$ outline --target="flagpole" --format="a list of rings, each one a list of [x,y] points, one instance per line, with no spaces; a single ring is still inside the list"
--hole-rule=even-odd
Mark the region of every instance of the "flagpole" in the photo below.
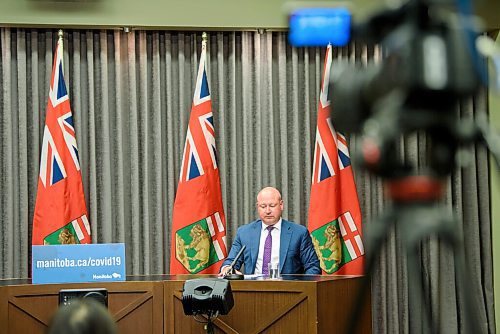
[[[208,33],[204,32],[202,34],[202,47],[205,48],[206,48],[207,41],[208,39],[207,34]]]

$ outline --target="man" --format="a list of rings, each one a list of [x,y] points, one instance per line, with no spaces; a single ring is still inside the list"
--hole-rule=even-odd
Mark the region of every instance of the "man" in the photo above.
[[[244,244],[246,249],[233,268],[241,275],[240,269],[244,262],[244,274],[268,274],[268,264],[278,262],[281,274],[321,274],[320,263],[314,249],[310,235],[305,227],[282,219],[283,203],[280,192],[276,189],[271,187],[266,187],[259,192],[256,204],[260,219],[238,228],[237,234],[228,256],[222,265],[219,276],[225,276],[230,270],[230,265]]]

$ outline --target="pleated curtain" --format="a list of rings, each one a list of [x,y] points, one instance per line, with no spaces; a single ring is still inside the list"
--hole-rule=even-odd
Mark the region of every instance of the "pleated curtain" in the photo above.
[[[201,48],[201,32],[161,31],[64,30],[64,71],[74,118],[85,193],[94,243],[125,242],[128,275],[168,274],[170,254],[171,218]],[[256,218],[255,196],[262,187],[271,185],[281,190],[285,204],[284,218],[306,225],[310,189],[317,109],[325,50],[321,48],[292,49],[284,32],[209,32],[207,62],[208,79],[211,93],[228,238],[230,244],[238,227]],[[31,228],[36,195],[42,137],[57,30],[0,28],[0,103],[0,278],[28,277],[31,251]],[[466,147],[461,169],[457,168],[449,179],[444,205],[459,218],[457,227],[465,236],[464,249],[471,279],[468,285],[476,298],[481,332],[494,332],[488,155],[483,147]],[[405,333],[409,331],[408,288],[403,246],[395,228],[389,235],[387,245],[382,249],[372,281],[372,308],[374,333]],[[451,251],[438,240],[433,238],[422,244],[420,261],[425,267],[422,274],[428,285],[429,305],[442,333],[466,332],[461,298],[458,294]],[[360,168],[354,152],[359,146],[358,137],[349,136],[351,153],[365,226],[388,208],[380,179]],[[429,144],[424,133],[401,137],[398,151],[401,159],[419,165],[423,164]],[[334,50],[334,59],[342,59],[361,66],[381,61],[379,49],[356,45]],[[482,88],[474,98],[457,103],[457,115],[472,119],[478,114],[487,112],[487,91]]]

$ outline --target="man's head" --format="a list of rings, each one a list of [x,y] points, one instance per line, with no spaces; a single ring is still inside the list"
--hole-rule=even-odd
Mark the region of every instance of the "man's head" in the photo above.
[[[105,306],[93,299],[87,298],[74,300],[68,305],[62,305],[55,314],[52,319],[47,332],[49,334],[113,334],[117,333],[115,321]]]
[[[257,196],[257,202],[256,204],[259,215],[264,224],[269,225],[273,225],[277,223],[281,217],[283,209],[283,203],[280,192],[276,188],[270,187],[266,187],[259,192]]]

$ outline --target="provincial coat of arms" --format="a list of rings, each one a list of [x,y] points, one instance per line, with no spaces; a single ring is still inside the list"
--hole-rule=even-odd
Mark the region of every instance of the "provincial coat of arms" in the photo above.
[[[177,231],[175,237],[175,242],[176,258],[190,273],[195,274],[203,270],[222,259],[218,256],[212,241],[206,219],[202,219]]]
[[[325,224],[310,233],[311,235],[314,247],[320,261],[321,268],[328,274],[332,274],[339,270],[342,266],[351,261],[364,254],[364,249],[356,227],[352,221],[352,217],[348,211],[335,220]]]

